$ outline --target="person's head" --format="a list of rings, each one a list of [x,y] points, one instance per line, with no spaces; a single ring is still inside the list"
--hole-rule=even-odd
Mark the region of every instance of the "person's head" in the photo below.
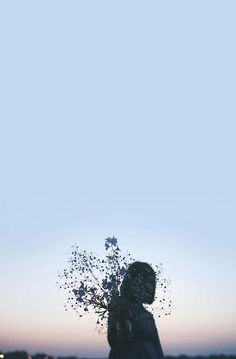
[[[120,292],[122,296],[124,296],[130,300],[136,299],[143,303],[147,303],[150,304],[154,301],[156,285],[156,274],[152,267],[148,263],[136,261],[131,264],[128,269],[124,277],[120,288]]]

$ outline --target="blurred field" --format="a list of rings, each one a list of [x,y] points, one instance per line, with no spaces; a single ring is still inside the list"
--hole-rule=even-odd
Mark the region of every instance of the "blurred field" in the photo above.
[[[0,350],[0,359],[108,359],[106,358],[92,358],[86,357],[64,356],[54,356],[48,355],[45,353],[38,353],[34,355],[31,355],[25,351],[21,351],[7,352],[5,353]],[[236,355],[228,355],[220,354],[220,355],[198,356],[189,356],[185,355],[173,356],[165,356],[166,359],[236,359]]]

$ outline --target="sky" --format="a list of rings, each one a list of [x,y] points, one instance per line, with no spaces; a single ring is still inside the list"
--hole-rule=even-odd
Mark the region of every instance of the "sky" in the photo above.
[[[236,287],[236,276],[235,261],[236,247],[234,222],[236,205],[236,194],[192,194],[174,193],[164,194],[139,192],[135,193],[92,194],[88,193],[59,194],[37,193],[6,194],[1,196],[0,216],[1,220],[0,232],[1,236],[1,327],[0,331],[2,351],[17,348],[26,349],[31,353],[42,351],[54,354],[69,354],[85,356],[105,357],[110,352],[105,335],[98,335],[94,329],[97,316],[91,315],[81,319],[72,311],[65,312],[63,307],[67,296],[56,287],[57,273],[67,267],[68,252],[75,243],[83,250],[92,250],[100,256],[105,256],[105,238],[115,235],[122,252],[130,251],[136,259],[153,263],[163,263],[165,276],[171,279],[170,294],[173,304],[172,314],[167,317],[155,318],[164,352],[168,354],[186,354],[235,353],[236,323],[235,303]]]
[[[0,350],[25,349],[31,353],[42,351],[50,353],[100,357],[108,355],[109,349],[105,336],[99,336],[94,330],[95,316],[79,320],[73,312],[65,312],[63,306],[65,298],[56,286],[57,271],[64,268],[70,246],[78,243],[82,249],[93,250],[104,255],[104,238],[115,235],[122,250],[129,250],[137,259],[153,262],[163,262],[166,274],[172,279],[173,310],[171,316],[155,319],[165,354],[185,354],[236,353],[236,316],[234,303],[236,292],[236,271],[234,263],[236,251],[235,228],[236,191],[235,160],[235,44],[235,1],[125,1],[114,2],[104,1],[37,1],[1,1],[0,8],[1,73],[0,90],[0,150],[1,156],[0,179],[0,302]]]

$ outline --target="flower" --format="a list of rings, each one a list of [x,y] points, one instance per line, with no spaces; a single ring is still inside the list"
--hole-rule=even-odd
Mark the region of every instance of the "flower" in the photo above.
[[[105,241],[105,246],[106,250],[111,246],[116,246],[117,244],[117,240],[113,235],[112,239],[111,237],[106,238]]]
[[[123,276],[124,276],[124,275],[127,271],[128,270],[124,267],[123,266],[120,270],[120,275]]]
[[[122,254],[119,248],[117,239],[113,236],[105,239],[105,247],[107,254],[104,259],[99,258],[95,253],[84,250],[80,250],[78,246],[73,246],[68,261],[68,268],[59,273],[59,288],[64,289],[67,294],[67,298],[65,306],[65,310],[72,309],[81,317],[86,314],[92,311],[96,313],[98,317],[96,323],[98,332],[102,334],[103,323],[108,319],[108,312],[114,305],[116,308],[123,307],[119,305],[120,291],[120,287],[124,277],[126,274],[126,280],[129,279],[128,266],[136,260],[129,253],[126,255]],[[161,278],[162,270],[162,266],[156,266],[157,287],[159,285],[159,291],[167,292],[166,285],[168,284],[165,279]],[[158,310],[163,310],[169,314],[171,303],[167,300],[158,304]],[[140,287],[140,278],[136,278],[132,284],[140,297],[145,288]],[[164,307],[164,303],[168,308]]]

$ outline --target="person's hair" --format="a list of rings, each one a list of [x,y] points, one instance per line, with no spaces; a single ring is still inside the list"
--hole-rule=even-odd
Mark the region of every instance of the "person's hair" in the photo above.
[[[129,266],[127,271],[123,279],[120,289],[120,294],[131,300],[133,299],[137,299],[143,303],[151,304],[153,302],[155,293],[156,283],[156,274],[152,267],[146,262],[135,261]],[[151,289],[149,289],[151,295],[151,299],[147,300],[146,297],[147,288],[145,286],[151,279]]]

